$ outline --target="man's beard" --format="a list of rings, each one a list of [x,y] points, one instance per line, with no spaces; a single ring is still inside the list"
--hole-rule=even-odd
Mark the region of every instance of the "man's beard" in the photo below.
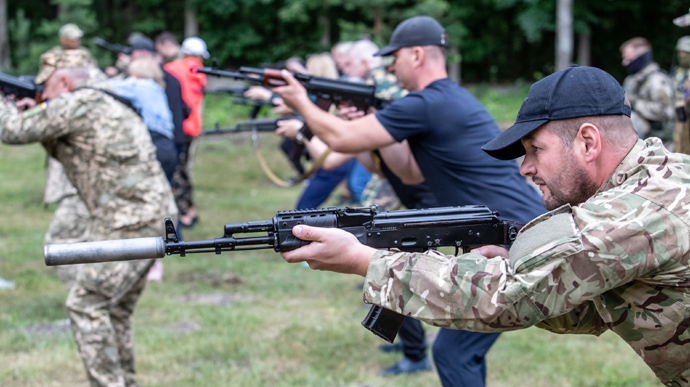
[[[551,182],[547,183],[541,178],[535,175],[532,180],[536,183],[545,183],[550,194],[550,198],[544,198],[543,204],[546,209],[550,211],[559,207],[567,203],[574,206],[584,202],[596,193],[599,187],[589,177],[585,169],[571,159],[566,165],[565,173],[557,176]]]

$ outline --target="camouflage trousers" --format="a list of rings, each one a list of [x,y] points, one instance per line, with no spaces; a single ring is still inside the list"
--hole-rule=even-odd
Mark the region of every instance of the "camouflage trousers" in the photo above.
[[[137,260],[122,262],[111,262],[80,265],[75,284],[70,290],[66,303],[73,333],[91,385],[115,387],[136,386],[133,341],[131,318],[136,304],[145,287],[147,274],[155,260]],[[105,238],[93,237],[92,240],[160,236],[160,230],[152,226],[146,226],[135,231],[114,233]]]
[[[54,214],[44,239],[44,245],[53,244],[72,243],[83,242],[87,240],[90,215],[88,209],[77,194],[64,197],[60,202]],[[74,284],[79,266],[77,265],[55,266],[57,274],[68,291]]]
[[[361,203],[363,206],[378,205],[379,211],[390,211],[400,209],[402,204],[387,179],[381,177],[373,173],[371,178],[367,184],[362,194]]]
[[[685,115],[685,121],[683,122],[679,121],[678,118],[676,119],[675,128],[673,135],[673,142],[674,144],[673,151],[679,153],[690,154],[690,120],[687,116],[688,106],[679,106],[684,108]]]
[[[171,184],[176,203],[179,210],[180,215],[186,214],[190,208],[194,206],[193,199],[193,190],[191,178],[191,171],[193,162],[194,151],[196,147],[195,138],[188,135],[180,153],[179,163],[173,175]]]

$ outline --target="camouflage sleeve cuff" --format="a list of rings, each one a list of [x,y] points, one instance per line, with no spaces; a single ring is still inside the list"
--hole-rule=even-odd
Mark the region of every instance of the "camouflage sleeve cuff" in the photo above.
[[[386,300],[391,295],[385,290],[390,290],[390,285],[386,288],[385,284],[387,284],[393,279],[389,276],[392,263],[400,259],[404,259],[403,257],[406,253],[382,250],[375,253],[371,259],[364,284],[364,297],[363,299],[365,303],[380,305],[391,309],[392,302]]]

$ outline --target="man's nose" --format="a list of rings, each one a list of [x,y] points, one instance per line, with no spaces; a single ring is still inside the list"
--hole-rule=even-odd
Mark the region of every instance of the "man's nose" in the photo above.
[[[528,176],[535,175],[536,173],[536,169],[533,163],[530,161],[529,156],[526,155],[520,167],[520,174],[524,176]]]

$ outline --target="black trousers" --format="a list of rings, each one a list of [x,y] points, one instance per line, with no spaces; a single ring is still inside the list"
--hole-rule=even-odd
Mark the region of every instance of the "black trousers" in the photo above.
[[[149,131],[153,144],[156,149],[156,156],[162,168],[169,183],[172,183],[172,178],[179,161],[177,150],[173,141],[173,140],[158,132],[153,131]]]

